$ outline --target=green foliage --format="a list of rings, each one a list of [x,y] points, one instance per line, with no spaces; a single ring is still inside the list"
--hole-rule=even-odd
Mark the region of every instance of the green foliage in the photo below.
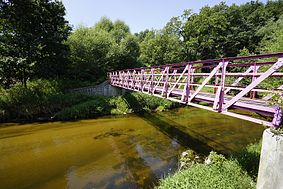
[[[234,188],[236,189],[241,188],[246,189],[251,188],[255,188],[259,164],[261,149],[261,141],[253,144],[248,145],[245,149],[230,156],[226,158],[222,155],[215,152],[211,152],[204,164],[194,163],[189,165],[187,169],[182,169],[173,175],[168,177],[161,180],[160,186],[155,188],[161,189],[172,188],[189,188],[196,189],[200,188],[203,189],[224,188],[222,189],[230,188]]]
[[[32,119],[36,116],[43,114],[46,114],[49,110],[49,104],[48,100],[50,96],[55,95],[60,93],[58,89],[57,83],[54,81],[40,80],[28,83],[27,88],[21,85],[16,85],[10,89],[1,91],[1,109],[4,109],[9,115],[10,119],[19,118],[28,119]]]
[[[72,63],[69,66],[69,77],[75,80],[83,80],[81,81],[90,80],[95,80],[101,77],[105,77],[107,62],[111,52],[114,49],[110,49],[114,46],[114,41],[109,33],[103,30],[96,30],[93,28],[88,28],[80,26],[76,31],[72,33],[68,39],[67,43],[70,48],[70,59]]]
[[[111,107],[111,114],[113,115],[117,115],[131,113],[132,111],[129,106],[128,102],[121,96],[117,96],[119,97],[112,97],[109,102],[109,103]]]
[[[258,48],[261,53],[265,53],[282,52],[283,50],[283,16],[281,16],[276,22],[272,21],[268,22],[266,26],[263,27],[257,32],[259,36],[263,36],[263,39],[260,44],[259,48]],[[276,88],[281,86],[282,84],[282,78],[278,77],[280,78],[272,77],[274,78],[269,78],[260,84],[260,87],[270,89]],[[270,67],[265,66],[261,66],[261,72],[265,71]],[[282,68],[278,71],[282,72],[283,68]]]
[[[165,28],[166,32],[176,35],[181,39],[183,51],[187,60],[217,58],[235,56],[239,53],[241,49],[246,48],[252,53],[258,53],[257,47],[263,38],[263,35],[259,35],[257,32],[261,27],[265,26],[268,21],[275,21],[279,18],[283,11],[283,2],[281,0],[277,1],[269,1],[265,4],[258,1],[252,1],[239,6],[234,4],[229,6],[222,2],[219,4],[212,7],[204,6],[199,13],[193,13],[189,10],[185,10],[183,15],[177,17],[173,17],[167,24]]]
[[[267,25],[263,27],[258,31],[258,35],[259,35],[263,36],[263,40],[261,42],[260,50],[265,53],[276,52],[282,52],[283,50],[283,16],[281,16],[276,22],[270,21]]]
[[[202,157],[192,150],[185,150],[187,151],[183,152],[181,156],[179,162],[180,160],[179,170],[182,170],[191,168],[194,164],[198,163],[202,163],[203,161],[203,157]]]
[[[67,46],[63,42],[66,40],[70,30],[71,29],[64,18],[65,14],[65,9],[61,1],[55,1],[47,0],[43,1],[39,0],[23,0],[21,1],[11,0],[1,1],[0,8],[0,13],[1,19],[0,26],[1,30],[0,41],[0,73],[1,83],[8,87],[16,81],[20,81],[24,85],[26,85],[27,79],[36,77],[41,78],[59,77],[64,72],[66,65]]]
[[[58,107],[53,107],[53,109],[60,110],[55,116],[54,119],[61,120],[69,120],[78,119],[93,118],[104,115],[118,115],[149,110],[150,111],[155,111],[158,107],[162,106],[166,109],[172,108],[177,105],[167,100],[161,100],[155,96],[152,101],[152,96],[147,95],[139,93],[129,93],[122,96],[113,97],[91,96],[81,95],[77,96],[77,95],[70,96],[71,94],[59,95],[63,98],[58,98],[58,95],[52,98],[51,103],[60,106]]]
[[[45,119],[49,119],[55,115],[55,113],[64,109],[75,105],[81,103],[95,99],[93,98],[95,97],[86,95],[74,93],[63,94],[60,90],[58,83],[56,81],[40,80],[35,80],[27,83],[27,88],[21,85],[16,85],[11,88],[6,90],[0,87],[0,121],[17,120],[28,120]]]
[[[140,61],[145,65],[157,65],[173,63],[179,62],[183,59],[182,56],[182,47],[180,41],[176,36],[169,34],[164,34],[160,32],[152,33],[154,32],[148,32],[143,40],[140,44],[140,54],[139,61]]]
[[[47,113],[51,116],[50,117],[57,113],[58,112],[68,107],[72,107],[73,106],[87,101],[94,100],[95,98],[94,96],[84,95],[86,94],[74,93],[66,93],[68,94],[58,93],[60,94],[53,95],[48,98],[48,104],[46,104],[49,110]]]
[[[217,153],[212,151],[212,153],[211,151],[208,157],[210,160],[212,165],[213,164],[217,166],[222,166],[223,164],[226,160],[226,158],[221,154],[217,154]]]
[[[8,117],[9,117],[8,112],[6,109],[7,95],[8,97],[6,90],[0,86],[0,122],[2,121],[6,121]]]
[[[188,41],[186,43],[190,49],[197,49],[196,53],[200,54],[200,58],[203,59],[215,58],[216,57],[223,56],[223,44],[226,40],[225,36],[227,32],[228,24],[227,17],[226,19],[227,5],[221,4],[212,8],[208,7],[203,7],[198,15],[194,14],[190,16],[184,27],[185,27],[184,32],[187,37]]]
[[[68,108],[64,109],[55,115],[55,118],[61,120],[68,120],[79,119],[94,118],[98,116],[106,115],[110,114],[110,108],[108,104],[108,100],[106,98],[97,96],[94,100],[92,100],[78,104]]]
[[[178,106],[179,104],[175,102],[170,101],[166,99],[162,99],[158,97],[153,96],[141,93],[127,93],[129,94],[125,94],[124,97],[128,103],[130,107],[130,109],[134,111],[135,112],[139,112],[145,110],[149,110],[154,111],[159,109],[163,110],[166,109],[170,109]]]
[[[21,73],[21,69],[25,69],[25,67],[26,59],[22,58],[13,57],[0,55],[0,84],[6,88],[8,88],[17,82],[17,81],[22,79]]]
[[[136,37],[130,34],[129,27],[122,21],[118,20],[113,23],[112,21],[104,17],[94,26],[89,28],[82,26],[78,27],[70,36],[67,42],[70,48],[70,59],[71,63],[68,70],[69,78],[78,81],[89,81],[93,82],[98,80],[105,79],[107,71],[135,67],[137,62],[137,58],[139,55],[139,46]]]
[[[174,175],[164,179],[157,188],[160,189],[178,188],[183,189],[181,188],[188,189],[186,188],[195,189],[225,189],[229,188],[240,189],[255,188],[255,184],[252,179],[252,178],[248,176],[246,172],[241,169],[237,162],[225,159],[224,156],[213,153],[211,157],[214,163],[208,165],[202,164],[195,164],[191,166],[191,168],[178,172]]]
[[[145,111],[163,111],[177,106],[177,104],[164,99],[161,99],[147,95],[138,93],[129,93],[122,96],[113,97],[93,96],[76,93],[69,93],[63,94],[60,90],[58,83],[54,81],[40,80],[36,80],[32,82],[28,82],[27,88],[21,85],[17,85],[7,90],[0,88],[0,122],[6,121],[17,120],[31,121],[32,120],[67,120],[91,118],[104,115],[117,115]]]
[[[245,149],[238,153],[232,156],[232,160],[233,159],[241,166],[243,170],[247,171],[248,174],[255,180],[256,180],[258,172],[260,158],[261,148],[261,141],[258,141],[260,142],[254,144],[248,145]]]

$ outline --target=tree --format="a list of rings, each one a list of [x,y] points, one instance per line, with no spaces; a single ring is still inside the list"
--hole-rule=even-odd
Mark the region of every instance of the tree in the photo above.
[[[43,0],[1,0],[0,9],[1,22],[0,23],[1,27],[0,44],[1,53],[0,55],[1,63],[0,70],[2,80],[7,76],[3,70],[3,66],[17,72],[10,80],[17,81],[21,81],[26,87],[26,83],[29,78],[42,78],[59,77],[64,71],[66,64],[67,47],[64,43],[68,36],[71,29],[67,22],[64,18],[65,14],[65,8],[61,1]],[[9,66],[6,66],[7,62],[7,57],[10,61]]]
[[[189,17],[193,15],[192,10],[188,9],[190,10],[184,10],[183,14],[181,16],[173,17],[170,20],[166,25],[163,30],[164,33],[174,35],[178,37],[180,41],[182,46],[182,50],[184,59],[188,61],[191,60],[195,60],[197,55],[196,49],[192,47],[188,41],[190,36],[186,35],[185,31],[185,27],[187,20],[188,22]]]
[[[258,1],[252,1],[239,6],[234,4],[230,6],[228,6],[223,2],[212,7],[206,6],[201,9],[199,13],[192,13],[191,10],[185,10],[181,16],[173,17],[167,24],[164,30],[168,33],[177,36],[181,41],[182,47],[186,60],[206,59],[213,58],[218,58],[230,56],[235,56],[240,53],[241,49],[247,48],[250,53],[259,53],[257,49],[263,37],[262,35],[258,35],[257,31],[266,24],[269,20],[276,21],[283,12],[283,0],[279,0],[277,1],[269,1],[265,4]]]
[[[157,65],[173,63],[179,62],[183,60],[182,47],[179,39],[175,35],[169,34],[164,34],[161,32],[157,32],[154,34],[150,32],[148,32],[144,40],[141,42],[140,47],[140,55],[139,60],[145,65]]]
[[[266,53],[283,52],[283,16],[282,16],[275,22],[271,21],[265,26],[261,28],[258,32],[259,35],[263,36],[263,40],[261,41],[259,51],[262,53]],[[280,87],[282,84],[282,79],[281,77],[275,78],[277,77],[272,77],[267,80],[260,85],[265,88],[271,88],[269,89]],[[280,68],[279,72],[283,72],[283,68]],[[265,68],[266,69],[262,71],[264,71],[267,69]]]
[[[257,32],[258,35],[263,36],[263,40],[261,42],[259,50],[263,53],[269,53],[278,52],[282,52],[283,50],[283,16],[282,16],[275,22],[271,21],[263,27]]]
[[[137,59],[139,55],[139,45],[136,37],[131,34],[128,26],[122,21],[118,20],[113,23],[109,18],[104,17],[92,27],[88,28],[88,27],[81,26],[71,34],[67,42],[70,48],[70,57],[71,63],[68,70],[70,79],[91,82],[88,84],[100,82],[106,78],[106,73],[109,71],[135,67],[137,64]]]
[[[185,29],[184,33],[185,33],[187,39],[186,43],[190,49],[196,49],[197,57],[200,59],[208,59],[213,58],[220,57],[224,55],[223,50],[223,44],[226,40],[227,30],[228,26],[227,22],[226,13],[227,6],[223,3],[213,8],[207,7],[203,7],[198,15],[194,14],[188,18],[188,20],[185,24]]]

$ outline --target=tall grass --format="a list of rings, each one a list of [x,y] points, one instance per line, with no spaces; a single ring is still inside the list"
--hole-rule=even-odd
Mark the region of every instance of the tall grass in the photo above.
[[[261,140],[258,143],[250,145],[239,153],[230,156],[226,158],[222,155],[219,155],[215,153],[211,153],[212,155],[212,163],[207,165],[205,164],[194,164],[187,169],[179,171],[175,174],[161,180],[159,186],[155,189],[169,189],[173,188],[188,189],[186,188],[195,189],[254,189],[256,186],[256,179],[258,171],[261,147]]]

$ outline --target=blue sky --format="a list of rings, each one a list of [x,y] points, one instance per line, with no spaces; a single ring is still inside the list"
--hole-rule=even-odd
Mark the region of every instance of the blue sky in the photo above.
[[[67,14],[66,19],[75,27],[80,24],[87,26],[93,26],[101,17],[105,16],[113,20],[119,19],[125,21],[127,25],[129,25],[132,33],[138,32],[142,31],[146,29],[159,29],[163,28],[168,21],[174,16],[178,16],[182,14],[184,9],[191,9],[195,12],[198,12],[200,8],[206,5],[212,6],[221,2],[221,0],[79,0],[62,0],[63,4],[65,5]],[[226,0],[225,2],[229,5],[234,4],[232,3],[240,4],[251,1],[249,0]]]

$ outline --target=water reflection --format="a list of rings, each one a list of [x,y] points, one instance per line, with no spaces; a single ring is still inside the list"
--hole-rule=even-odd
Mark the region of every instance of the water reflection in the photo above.
[[[181,152],[188,148],[192,149],[199,153],[206,154],[212,149],[228,153],[239,150],[247,144],[260,138],[263,130],[261,126],[221,115],[193,108],[183,108],[173,111],[153,114],[135,115],[119,118],[106,118],[73,122],[62,122],[39,124],[18,125],[6,127],[0,127],[0,188],[16,188],[20,189],[31,188],[45,189],[50,188],[89,189],[96,188],[151,188],[157,183],[158,179],[174,171],[177,167],[178,157]]]

